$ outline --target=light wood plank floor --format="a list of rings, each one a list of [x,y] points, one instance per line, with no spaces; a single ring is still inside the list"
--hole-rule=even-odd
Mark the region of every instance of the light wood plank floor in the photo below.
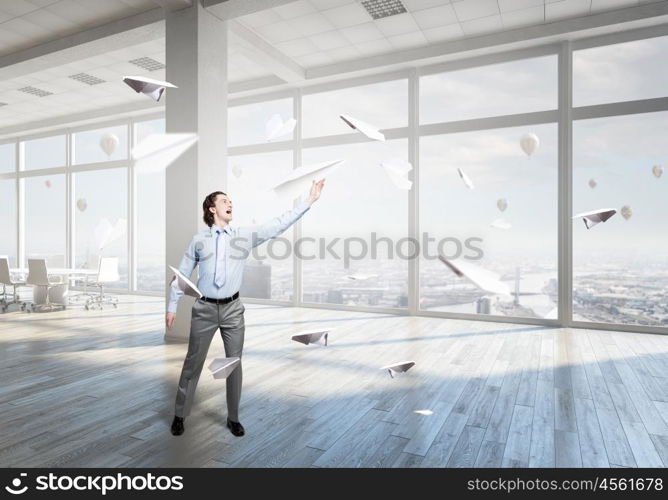
[[[162,299],[122,296],[117,310],[87,311],[75,306],[59,312],[25,314],[14,310],[0,316],[0,409],[4,420],[0,432],[0,466],[5,467],[514,467],[668,467],[668,336],[555,328],[247,304],[241,420],[248,433],[242,438],[233,437],[225,426],[225,383],[203,372],[184,436],[174,438],[169,431],[177,382],[187,345],[164,343]],[[327,347],[290,342],[292,333],[319,326],[335,327]],[[418,364],[403,377],[392,379],[379,366],[408,359]],[[224,355],[221,337],[215,336],[208,359]]]

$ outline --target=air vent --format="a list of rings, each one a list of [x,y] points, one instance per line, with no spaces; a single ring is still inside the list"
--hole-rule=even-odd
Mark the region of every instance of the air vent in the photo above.
[[[141,58],[130,60],[129,63],[133,64],[141,68],[149,71],[153,71],[165,68],[165,64],[151,58],[147,57],[141,57]]]
[[[408,12],[400,0],[362,0],[362,5],[372,17],[375,20],[400,14]]]
[[[30,86],[29,86],[18,89],[18,91],[33,95],[40,97],[43,97],[54,94],[52,92],[46,91],[45,90]]]
[[[78,73],[78,74],[67,76],[72,79],[91,86],[103,83],[106,81],[94,76],[84,73]]]

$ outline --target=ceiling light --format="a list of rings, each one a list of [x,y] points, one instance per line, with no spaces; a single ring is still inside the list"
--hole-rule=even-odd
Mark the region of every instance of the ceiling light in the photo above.
[[[141,68],[149,71],[153,71],[166,68],[165,64],[162,63],[154,59],[147,57],[143,57],[131,60],[128,62]]]
[[[67,77],[85,84],[91,85],[97,85],[106,81],[94,76],[84,73],[78,73]]]
[[[30,86],[29,86],[18,89],[18,91],[33,95],[40,97],[43,97],[54,94],[51,92],[47,91],[34,87]]]
[[[375,20],[400,14],[408,12],[400,0],[362,0],[362,5],[372,17]]]

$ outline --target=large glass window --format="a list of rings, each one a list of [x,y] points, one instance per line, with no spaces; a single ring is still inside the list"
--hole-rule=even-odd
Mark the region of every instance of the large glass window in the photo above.
[[[108,285],[114,288],[127,288],[128,278],[127,243],[127,170],[122,168],[75,173],[75,193],[76,203],[74,223],[75,231],[75,267],[96,268],[100,257],[119,257],[120,282]]]
[[[293,118],[293,102],[291,98],[282,99],[238,106],[228,107],[228,146],[234,146],[267,143],[267,124],[274,115],[279,115],[282,121],[285,122]],[[285,141],[293,138],[293,132],[276,138],[275,141]]]
[[[574,157],[573,186],[573,214],[611,207],[618,212],[607,221],[588,229],[580,218],[573,221],[573,319],[578,320],[611,323],[668,326],[668,218],[667,174],[663,174],[668,156],[668,150],[663,131],[668,120],[667,112],[574,121],[573,144]]]
[[[27,258],[47,258],[47,264],[53,267],[65,267],[66,241],[66,201],[65,196],[66,190],[64,174],[23,178],[25,194],[25,251]]]
[[[407,156],[407,139],[384,142],[374,142],[308,149],[303,150],[303,164],[311,164],[329,160],[343,159],[347,162],[327,176],[323,194],[315,207],[303,218],[302,233],[304,241],[301,247],[303,255],[303,301],[310,303],[317,302],[391,308],[407,307],[408,262],[413,248],[405,239],[408,233],[407,211],[408,207],[408,190],[398,187],[380,164],[400,160],[405,161]]]
[[[66,135],[58,135],[56,136],[47,137],[26,141],[22,143],[24,158],[24,170],[42,169],[54,167],[60,167],[66,165]]]
[[[17,233],[16,220],[17,215],[16,190],[16,179],[0,179],[0,197],[3,209],[0,219],[0,249],[0,255],[4,255],[9,256],[10,266],[17,266],[16,254],[17,250],[17,242],[16,237]]]
[[[135,232],[137,260],[137,289],[142,291],[163,292],[165,287],[165,235],[166,227],[164,214],[165,202],[165,170],[147,173],[140,171],[136,173],[135,181],[136,193],[136,219],[137,227]],[[135,128],[135,142],[139,143],[150,134],[165,132],[165,118],[160,118],[153,120],[136,123]]]
[[[303,137],[309,137],[338,135],[355,132],[338,116],[346,114],[382,129],[405,127],[408,123],[408,83],[406,79],[391,81],[324,92],[304,95],[302,99],[303,129]]]
[[[665,83],[668,79],[668,65],[664,63],[668,58],[668,37],[664,36],[574,51],[573,56],[573,102],[575,106],[593,105],[602,103],[661,97],[668,95]]]
[[[7,173],[16,171],[15,154],[15,150],[16,148],[15,143],[8,143],[4,144],[0,144],[0,173]]]
[[[503,315],[521,317],[556,318],[557,296],[557,124],[480,131],[424,137],[420,139],[420,232],[422,240],[431,238],[429,254],[422,253],[420,267],[420,306],[422,310]],[[439,253],[447,259],[464,262],[495,274],[494,279],[508,290],[507,294],[496,293],[494,288],[480,288],[464,277],[459,277],[437,258]],[[541,144],[529,158],[521,148],[520,140],[526,134],[534,134]],[[472,189],[460,178],[459,168],[471,183]]]
[[[123,160],[127,158],[127,125],[115,126],[79,132],[73,134],[73,154],[72,163],[76,165],[119,160]]]
[[[424,76],[420,78],[420,120],[423,124],[452,121],[557,109],[557,56],[546,56]]]
[[[284,180],[292,172],[292,152],[274,152],[269,153],[228,157],[228,187],[225,191],[233,202],[234,214],[232,226],[251,226],[264,223],[292,208],[294,200],[276,197],[271,188]],[[247,260],[244,272],[241,295],[247,297],[291,301],[293,292],[293,257],[291,251],[293,235],[293,227],[291,227],[274,240],[270,240],[257,247]]]

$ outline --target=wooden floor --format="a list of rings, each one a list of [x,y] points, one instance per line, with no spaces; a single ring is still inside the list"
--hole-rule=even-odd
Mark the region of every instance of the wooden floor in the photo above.
[[[0,467],[493,467],[668,467],[668,336],[595,331],[255,305],[247,304],[241,420],[247,435],[237,439],[225,428],[225,381],[212,379],[205,367],[184,436],[174,437],[169,433],[176,386],[187,344],[166,344],[163,340],[163,301],[159,298],[122,296],[118,310],[88,311],[75,307],[61,312],[28,314],[13,310],[0,316],[0,408],[4,423],[0,429]],[[290,342],[292,333],[318,326],[335,326],[327,347]],[[416,366],[403,377],[392,379],[380,366],[402,360],[416,360]],[[215,337],[208,358],[224,355],[222,340]]]

